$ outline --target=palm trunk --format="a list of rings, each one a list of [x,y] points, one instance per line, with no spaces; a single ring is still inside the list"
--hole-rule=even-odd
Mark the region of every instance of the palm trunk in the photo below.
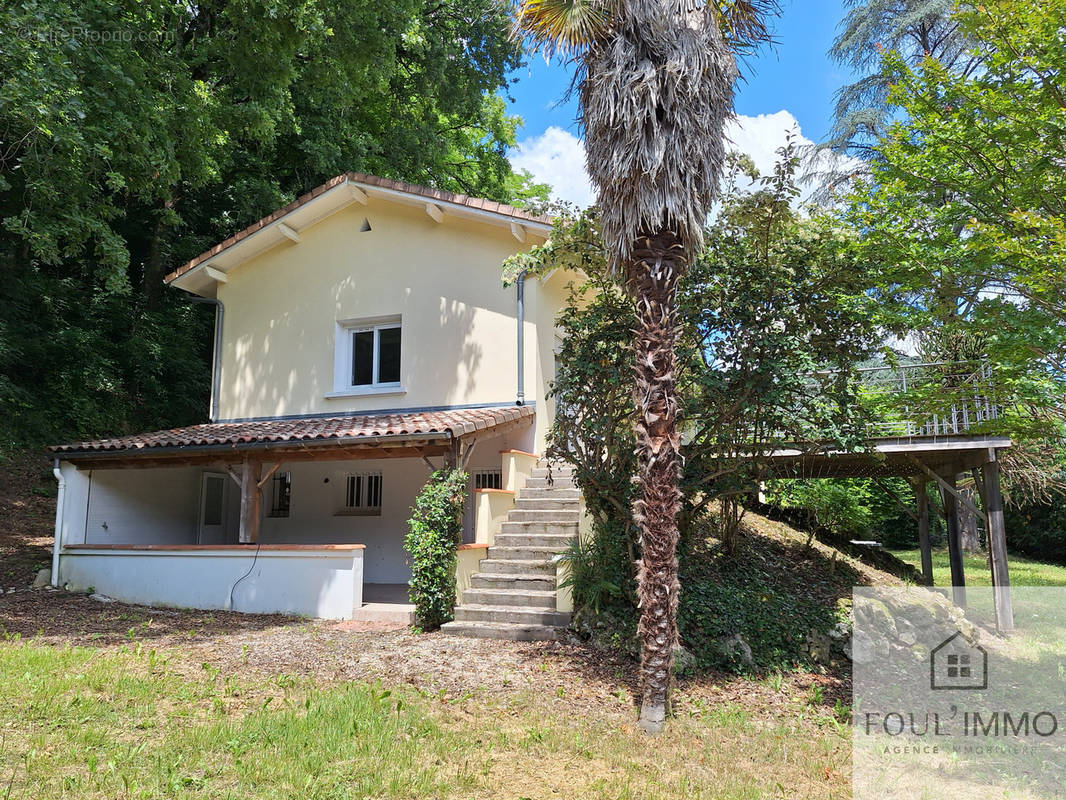
[[[677,337],[676,304],[677,285],[686,264],[686,254],[679,236],[674,231],[664,230],[638,237],[625,283],[636,302],[634,398],[637,412],[635,426],[639,490],[633,513],[640,532],[641,558],[638,567],[638,591],[641,614],[638,628],[642,649],[641,673],[642,693],[640,727],[651,734],[661,731],[669,708],[673,653],[678,638],[676,616],[679,594],[677,549],[678,535],[677,517],[681,503],[679,484],[681,465],[677,391],[675,383],[676,363],[675,345]]]

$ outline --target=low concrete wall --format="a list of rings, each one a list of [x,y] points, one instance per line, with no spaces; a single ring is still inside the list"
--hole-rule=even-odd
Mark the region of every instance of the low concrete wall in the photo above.
[[[232,610],[249,613],[282,613],[333,619],[349,619],[362,602],[363,572],[363,545],[262,546],[257,555],[255,546],[95,546],[66,547],[60,561],[60,582],[79,589],[93,588],[98,592],[127,603],[186,608]]]
[[[461,602],[464,590],[471,587],[471,577],[480,570],[480,563],[487,555],[488,543],[475,543],[460,545],[457,553],[458,559],[456,578],[457,602]]]

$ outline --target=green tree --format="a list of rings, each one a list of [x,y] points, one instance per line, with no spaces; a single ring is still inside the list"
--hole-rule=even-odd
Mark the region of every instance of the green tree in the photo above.
[[[517,124],[498,95],[522,55],[509,38],[507,10],[491,0],[391,0],[202,2],[26,0],[0,7],[0,227],[0,380],[1,438],[9,442],[80,436],[202,419],[210,350],[208,310],[188,307],[175,292],[163,292],[164,272],[341,171],[359,170],[504,200],[542,194],[511,171],[505,156]]]
[[[880,340],[864,289],[869,285],[854,234],[824,212],[801,213],[794,208],[796,156],[791,145],[781,150],[781,162],[772,175],[758,176],[748,159],[730,157],[721,210],[705,234],[708,245],[683,276],[678,286],[678,400],[685,418],[679,525],[681,566],[695,566],[707,549],[698,538],[717,502],[748,494],[766,473],[770,454],[787,442],[808,442],[811,448],[860,446],[864,421],[849,368],[876,349]],[[574,558],[583,564],[574,598],[607,615],[623,629],[637,612],[635,556],[639,550],[639,525],[631,510],[638,464],[630,435],[636,414],[627,377],[635,354],[630,342],[634,299],[609,267],[596,209],[559,220],[548,243],[510,260],[508,272],[565,268],[583,271],[589,281],[577,287],[557,322],[563,333],[553,393],[559,409],[551,431],[549,455],[571,462],[594,523],[595,535]]]
[[[862,231],[868,259],[879,265],[884,326],[903,335],[919,331],[919,345],[941,358],[985,358],[994,367],[998,394],[1010,401],[1007,414],[996,425],[1021,440],[1040,441],[1059,430],[1060,404],[1066,371],[1066,282],[1062,278],[1066,257],[1066,229],[1063,217],[1066,180],[1059,164],[1066,140],[1066,104],[1059,76],[1066,63],[1060,32],[1066,19],[1066,2],[1060,0],[1035,7],[1001,0],[959,11],[955,19],[985,66],[970,76],[957,74],[932,57],[911,68],[900,54],[886,53],[883,68],[894,84],[889,97],[897,118],[877,146],[870,179],[854,196],[847,216]]]
[[[677,639],[676,612],[679,592],[677,557],[680,461],[675,343],[677,339],[676,298],[678,281],[701,246],[704,222],[718,188],[724,156],[723,127],[731,108],[736,69],[730,42],[758,41],[767,37],[759,12],[766,3],[748,1],[670,6],[633,0],[618,2],[571,0],[525,0],[520,3],[515,28],[545,52],[579,50],[580,73],[577,82],[590,178],[597,189],[601,228],[609,267],[621,274],[635,304],[634,365],[639,493],[634,502],[634,516],[642,532],[638,576],[641,597],[642,685],[641,728],[648,732],[661,732],[667,711],[672,659]]]

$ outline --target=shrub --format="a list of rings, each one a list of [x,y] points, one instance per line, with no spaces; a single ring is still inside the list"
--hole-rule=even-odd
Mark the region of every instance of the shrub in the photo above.
[[[1066,508],[1061,494],[1056,494],[1051,502],[1039,503],[1026,503],[1016,507],[1008,506],[1005,510],[1005,520],[1007,544],[1010,550],[1036,559],[1066,564]]]
[[[404,545],[409,555],[412,574],[410,585],[410,597],[415,606],[417,625],[424,630],[434,629],[451,620],[456,600],[455,586],[458,548],[462,537],[462,525],[468,479],[467,473],[459,469],[444,469],[434,472],[415,500]]]

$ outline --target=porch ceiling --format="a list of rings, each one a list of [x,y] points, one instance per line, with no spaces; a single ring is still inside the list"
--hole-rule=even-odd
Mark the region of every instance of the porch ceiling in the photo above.
[[[236,462],[247,456],[287,461],[428,456],[443,454],[458,440],[468,440],[482,434],[497,434],[531,424],[534,413],[533,406],[500,406],[470,409],[278,419],[204,424],[129,436],[65,444],[48,448],[51,456],[76,464],[84,463],[102,467],[139,467]]]

